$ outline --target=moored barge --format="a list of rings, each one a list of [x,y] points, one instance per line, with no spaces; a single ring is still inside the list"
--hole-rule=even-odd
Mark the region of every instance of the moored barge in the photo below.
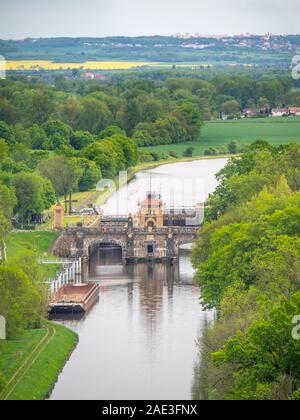
[[[95,304],[99,297],[99,285],[93,284],[66,284],[60,289],[56,292],[54,296],[50,305],[50,314],[82,314],[86,312]]]

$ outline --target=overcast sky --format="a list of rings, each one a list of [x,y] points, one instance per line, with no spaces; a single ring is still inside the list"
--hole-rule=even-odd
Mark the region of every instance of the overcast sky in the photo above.
[[[0,38],[48,37],[69,36],[79,37],[83,36],[136,35],[152,35],[156,34],[167,35],[182,32],[209,34],[258,33],[290,34],[300,33],[300,0],[295,0],[0,0]]]

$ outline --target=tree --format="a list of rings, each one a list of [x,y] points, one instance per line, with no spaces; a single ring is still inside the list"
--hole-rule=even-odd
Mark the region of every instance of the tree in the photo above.
[[[291,322],[295,315],[300,313],[300,294],[296,293],[289,299],[283,299],[273,306],[267,319],[259,319],[244,333],[238,333],[234,338],[230,339],[222,349],[213,355],[213,359],[216,364],[231,364],[234,368],[236,373],[233,385],[228,398],[239,400],[260,400],[288,399],[299,388],[300,372],[299,363],[300,341],[293,338],[292,333],[293,324]]]
[[[96,142],[83,149],[81,155],[84,158],[95,161],[95,162],[100,169],[102,174],[104,178],[112,179],[117,173],[120,168],[120,163],[117,151],[118,148],[120,153],[120,147],[115,146],[112,141],[106,139]],[[125,159],[123,155],[123,160]],[[124,169],[124,167],[121,168]]]
[[[154,122],[159,118],[162,116],[163,110],[161,101],[157,100],[150,95],[143,94],[145,95],[141,95],[137,98],[140,104],[139,109],[139,111],[140,121],[149,122]]]
[[[270,108],[270,105],[267,99],[268,98],[262,97],[260,97],[258,101],[258,107],[259,109],[263,109]]]
[[[118,126],[110,125],[100,132],[99,137],[99,139],[102,139],[111,137],[115,135],[117,135],[126,136],[126,132]]]
[[[150,126],[150,130],[152,138],[159,138],[159,144],[170,144],[174,143],[174,144],[186,141],[187,137],[187,131],[176,117],[171,115],[165,118],[158,119],[155,123]],[[142,125],[139,126],[142,127]]]
[[[186,137],[186,141],[190,141],[197,140],[200,134],[200,132],[203,122],[201,114],[198,108],[195,104],[188,102],[181,104],[174,112],[174,116],[178,119],[187,134]]]
[[[60,155],[56,155],[44,161],[39,165],[39,170],[42,175],[46,178],[50,180],[54,188],[56,194],[57,200],[60,195],[64,195],[65,203],[65,211],[68,212],[68,194],[69,196],[69,211],[71,214],[71,207],[72,195],[73,191],[77,188],[79,180],[82,175],[83,171],[78,163],[77,159],[73,158],[68,158],[64,156]]]
[[[68,97],[63,103],[58,105],[58,113],[60,117],[60,120],[71,126],[73,130],[78,130],[80,127],[80,118],[83,108],[78,97],[77,99],[77,97],[73,95],[72,96],[68,96]]]
[[[41,90],[27,90],[25,91],[22,103],[20,103],[20,107],[24,107],[25,111],[24,120],[24,126],[31,126],[34,124],[42,124],[46,122],[54,111],[55,107],[54,98],[53,94],[49,90],[48,92],[44,90],[40,89]]]
[[[70,144],[70,140],[73,134],[71,127],[64,123],[58,120],[50,120],[43,124],[43,128],[49,140],[49,146],[51,150],[57,150],[60,146],[64,145],[68,145]]]
[[[189,147],[184,151],[183,156],[186,157],[192,157],[193,155],[193,153],[195,149],[194,147]]]
[[[238,152],[239,146],[237,142],[235,141],[231,142],[228,146],[228,152],[231,154],[237,154]]]
[[[110,111],[105,103],[101,102],[94,98],[87,97],[82,100],[82,110],[80,114],[79,120],[79,124],[80,130],[84,130],[88,131],[93,134],[98,134],[102,130],[109,125],[112,119],[112,116]]]
[[[76,131],[72,136],[70,140],[70,143],[73,148],[77,150],[81,150],[94,142],[94,140],[95,140],[93,135],[86,131]]]
[[[10,222],[4,215],[1,209],[0,211],[0,252],[1,258],[5,258],[5,241],[8,234],[11,228],[11,226]]]
[[[29,134],[32,149],[41,150],[47,150],[51,147],[50,142],[44,130],[40,125],[34,124],[33,126],[28,129],[28,136]]]
[[[0,182],[0,212],[9,220],[11,219],[13,214],[13,210],[16,204],[16,197],[14,192],[13,189],[8,187]]]
[[[0,121],[0,138],[4,140],[5,140],[8,145],[12,144],[14,140],[13,137],[13,132],[9,125],[5,122],[4,121]]]
[[[111,141],[113,142],[122,149],[123,154],[125,158],[125,168],[128,168],[136,165],[138,157],[138,151],[136,145],[133,140],[129,138],[124,135],[120,135],[116,134],[111,137]]]
[[[223,112],[224,106],[225,103],[236,99],[234,97],[221,94],[217,96],[214,101],[214,109],[219,113]]]
[[[4,121],[8,124],[14,124],[18,119],[18,115],[15,107],[10,99],[1,98],[0,101],[0,120]]]
[[[53,188],[51,184],[36,173],[21,172],[16,175],[13,180],[13,185],[17,199],[17,203],[15,207],[15,212],[21,217],[22,223],[25,221],[29,223],[34,215],[40,215],[45,209],[49,209],[55,201],[55,197]]]
[[[83,172],[79,180],[78,185],[79,191],[83,191],[82,192],[90,190],[94,188],[102,177],[101,171],[95,162],[87,160],[88,159],[78,159],[81,168],[82,168]]]
[[[27,166],[30,160],[30,149],[26,146],[25,145],[20,143],[16,143],[10,147],[10,157],[14,162],[19,163],[23,163]]]
[[[12,127],[13,137],[13,142],[19,144],[21,144],[27,147],[30,147],[31,145],[31,140],[28,131],[19,123]]]
[[[0,303],[0,313],[6,318],[7,326],[7,331],[8,337],[14,337],[24,329],[30,327],[36,327],[40,325],[41,318],[44,313],[44,308],[43,297],[27,275],[18,267],[13,265],[0,266],[0,294],[1,298]]]
[[[9,152],[9,148],[5,140],[0,138],[0,163],[7,158],[8,158]]]
[[[241,108],[240,103],[236,100],[230,100],[232,101],[225,102],[223,105],[222,111],[227,115],[231,117],[235,117],[240,116],[241,112]]]
[[[103,177],[111,179],[117,175],[118,171],[124,170],[133,165],[137,162],[137,155],[138,157],[137,146],[133,140],[121,135],[114,135],[115,136],[95,142],[82,150],[81,155],[83,158],[95,161],[102,173]]]
[[[256,108],[256,104],[254,100],[251,98],[247,101],[247,108],[252,109]]]

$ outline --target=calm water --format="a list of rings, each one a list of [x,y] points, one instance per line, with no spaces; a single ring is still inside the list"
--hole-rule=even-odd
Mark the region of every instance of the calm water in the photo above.
[[[115,249],[105,249],[96,253],[90,263],[90,280],[100,283],[100,293],[99,302],[82,320],[64,321],[64,324],[75,330],[79,335],[80,340],[77,348],[61,374],[52,394],[51,399],[119,399],[123,400],[140,399],[190,399],[193,380],[193,373],[197,357],[196,341],[206,323],[212,318],[212,314],[203,311],[199,302],[199,289],[193,285],[194,272],[189,259],[190,252],[182,249],[179,264],[174,267],[161,264],[141,264],[134,266],[123,267],[120,263],[120,256]],[[199,161],[162,166],[152,171],[152,176],[147,172],[140,172],[128,186],[121,189],[111,197],[103,208],[106,214],[125,214],[136,211],[138,201],[143,199],[150,188],[154,191],[160,192],[167,205],[192,205],[204,201],[209,193],[215,189],[217,182],[214,176],[226,163],[225,159]]]

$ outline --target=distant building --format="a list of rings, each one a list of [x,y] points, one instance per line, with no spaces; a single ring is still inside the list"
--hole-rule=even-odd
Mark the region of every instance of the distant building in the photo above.
[[[107,75],[101,73],[85,72],[83,73],[82,73],[81,77],[85,79],[94,80],[107,80]]]
[[[243,113],[244,118],[252,118],[260,116],[268,116],[270,112],[268,108],[248,108],[244,110]]]
[[[97,72],[94,76],[96,80],[103,80],[103,81],[108,79],[108,76],[104,74],[98,73]]]
[[[274,108],[271,113],[272,117],[279,117],[288,116],[289,114],[289,109],[287,108]]]
[[[289,110],[289,114],[293,116],[300,116],[300,107],[290,107]]]
[[[82,78],[89,79],[93,80],[95,77],[94,73],[90,72],[84,72],[81,76]]]
[[[260,110],[255,108],[248,108],[243,111],[243,114],[245,118],[251,118],[257,116],[260,112]]]

